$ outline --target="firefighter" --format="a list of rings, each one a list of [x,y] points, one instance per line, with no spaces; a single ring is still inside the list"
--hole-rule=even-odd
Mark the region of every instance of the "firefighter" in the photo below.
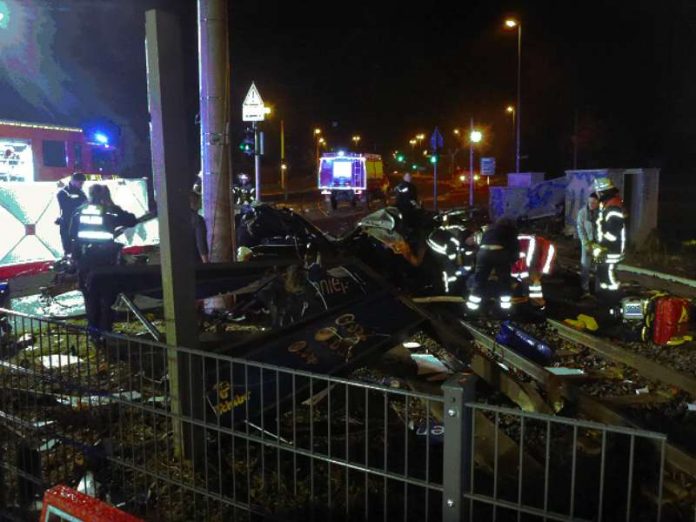
[[[443,223],[430,233],[426,242],[430,250],[439,262],[443,290],[446,294],[450,293],[459,282],[466,279],[472,271],[475,262],[476,246],[475,233],[463,223],[454,222],[445,215]]]
[[[545,302],[541,280],[542,276],[550,274],[555,260],[556,249],[552,242],[545,238],[537,235],[518,234],[519,253],[517,261],[512,265],[511,276],[527,287],[529,300],[534,306],[545,307]]]
[[[405,220],[410,221],[410,219],[420,207],[418,200],[418,194],[416,186],[411,181],[411,173],[405,173],[402,180],[395,188],[395,206],[398,208]]]
[[[70,228],[70,233],[73,240],[72,253],[77,258],[79,285],[84,297],[88,326],[92,330],[110,331],[113,321],[113,314],[111,307],[113,303],[113,292],[97,292],[91,285],[91,274],[95,268],[116,265],[119,260],[121,245],[115,241],[115,232],[118,227],[131,227],[136,225],[137,221],[134,215],[122,209],[112,202],[109,189],[104,185],[96,184],[89,187],[89,200],[74,213]]]
[[[466,305],[468,310],[475,312],[479,309],[488,288],[490,273],[495,271],[498,281],[498,299],[500,308],[505,314],[510,311],[512,304],[512,288],[511,268],[519,256],[519,248],[517,227],[512,219],[503,217],[494,224],[486,229],[482,237],[480,246],[476,258],[476,264],[474,274],[469,279],[470,289]]]
[[[237,184],[234,185],[233,190],[235,209],[235,213],[244,214],[250,210],[252,205],[256,199],[255,187],[250,182],[249,176],[245,173],[240,173],[237,177]]]
[[[61,241],[65,258],[70,254],[71,244],[70,231],[71,219],[76,210],[86,202],[87,198],[82,189],[85,181],[85,175],[79,172],[72,173],[69,183],[58,192],[57,197],[58,203],[60,210],[60,217],[56,219],[55,223],[59,225]]]
[[[596,223],[596,242],[592,244],[593,257],[597,265],[596,274],[598,291],[612,294],[619,290],[620,286],[615,274],[615,267],[623,258],[624,254],[626,237],[625,218],[622,201],[618,190],[610,179],[606,177],[600,177],[594,179],[594,188],[599,198],[600,203]]]

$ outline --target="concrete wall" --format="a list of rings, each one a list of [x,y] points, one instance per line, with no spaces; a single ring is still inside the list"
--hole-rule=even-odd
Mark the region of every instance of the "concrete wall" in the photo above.
[[[515,218],[539,218],[558,214],[560,208],[565,201],[566,177],[562,177],[538,183],[528,188],[522,187],[490,187],[489,196],[489,211],[492,219],[496,219],[504,215]]]

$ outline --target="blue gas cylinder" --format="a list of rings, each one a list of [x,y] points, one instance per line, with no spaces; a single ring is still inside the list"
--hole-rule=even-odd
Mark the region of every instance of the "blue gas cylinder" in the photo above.
[[[554,354],[553,349],[546,343],[534,337],[510,321],[503,321],[495,338],[497,342],[502,344],[512,349],[521,355],[539,364],[545,365],[550,362]]]

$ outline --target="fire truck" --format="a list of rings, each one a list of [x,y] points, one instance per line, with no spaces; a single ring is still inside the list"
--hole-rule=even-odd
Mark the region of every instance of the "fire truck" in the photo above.
[[[372,199],[378,199],[383,191],[383,185],[389,182],[384,175],[381,156],[374,154],[367,154],[340,152],[325,153],[320,157],[318,172],[318,187],[322,194],[327,196],[333,209],[336,209],[339,200],[348,200],[353,207],[359,200],[364,199],[368,202]]]
[[[0,120],[0,181],[28,182],[37,181],[57,181],[71,175],[75,170],[90,175],[97,175],[103,178],[116,176],[118,165],[117,148],[110,143],[107,133],[97,131],[89,134],[78,128],[45,124]]]

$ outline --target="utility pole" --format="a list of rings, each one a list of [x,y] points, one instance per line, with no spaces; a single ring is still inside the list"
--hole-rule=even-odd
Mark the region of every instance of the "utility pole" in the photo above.
[[[230,90],[227,0],[198,0],[199,89],[200,93],[200,137],[203,203],[203,212],[208,226],[211,260],[217,262],[229,262],[233,260],[234,222],[232,218],[232,208],[229,139],[228,135],[230,107]]]

